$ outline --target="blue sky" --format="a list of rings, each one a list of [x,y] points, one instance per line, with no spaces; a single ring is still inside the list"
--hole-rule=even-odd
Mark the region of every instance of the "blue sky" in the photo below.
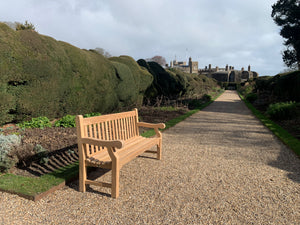
[[[251,69],[262,75],[275,75],[285,69],[280,52],[284,49],[282,38],[279,34],[279,27],[275,25],[271,17],[271,6],[276,0],[174,0],[56,0],[0,0],[0,21],[23,22],[27,20],[35,25],[37,31],[41,34],[53,37],[57,40],[65,41],[77,47],[86,49],[103,48],[113,56],[128,55],[137,60],[141,58],[150,58],[158,54],[165,57],[168,63],[175,58],[179,61],[185,61],[191,56],[193,61],[199,61],[199,67],[203,68],[207,65],[223,67],[227,64],[233,66],[237,69],[251,65]]]

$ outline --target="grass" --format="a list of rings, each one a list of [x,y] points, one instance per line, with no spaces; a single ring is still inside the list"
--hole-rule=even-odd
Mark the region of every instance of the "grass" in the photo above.
[[[47,174],[37,178],[35,177],[27,177],[6,173],[8,174],[0,174],[0,190],[20,195],[21,196],[33,197],[46,191],[47,191],[53,187],[58,185],[65,181],[69,181],[78,177],[79,169],[79,161],[72,164],[54,171],[54,172]],[[196,109],[189,111],[183,115],[180,116],[167,122],[165,130],[176,125],[178,123],[184,120],[188,117],[196,113],[210,104],[218,97],[224,92],[222,92],[212,100],[202,105]],[[146,137],[150,137],[155,135],[154,130],[150,130],[143,133],[142,136]]]
[[[291,149],[299,156],[300,156],[300,141],[280,126],[268,118],[259,111],[240,94],[239,94],[241,98],[245,103],[247,106],[258,119],[276,135],[279,139]]]
[[[65,181],[71,180],[78,176],[78,171],[79,163],[78,162],[59,169],[51,173],[42,176],[37,178],[35,177],[27,177],[18,175],[10,174],[9,173],[0,175],[0,188],[1,190],[23,195],[33,197],[48,190],[53,187],[58,185]]]

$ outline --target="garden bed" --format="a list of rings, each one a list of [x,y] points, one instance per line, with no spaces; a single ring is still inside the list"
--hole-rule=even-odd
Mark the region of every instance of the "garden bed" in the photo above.
[[[1,128],[4,135],[13,134],[22,135],[22,140],[18,152],[21,152],[25,155],[21,156],[25,159],[12,168],[11,168],[9,172],[16,175],[31,177],[38,177],[52,172],[60,168],[78,161],[78,152],[77,145],[76,128],[48,127],[41,129],[37,128],[23,129],[19,128],[13,124],[11,124]],[[166,122],[184,114],[189,110],[186,108],[165,108],[143,107],[139,109],[139,116],[141,121],[153,123]],[[47,150],[47,156],[42,160],[39,158],[32,158],[26,159],[26,155],[31,153],[35,145],[39,145]],[[139,132],[143,132],[146,130],[142,130]]]

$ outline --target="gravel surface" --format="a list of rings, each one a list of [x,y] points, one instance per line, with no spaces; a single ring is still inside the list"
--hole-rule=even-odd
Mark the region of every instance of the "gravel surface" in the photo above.
[[[0,193],[0,224],[277,224],[300,224],[300,159],[284,145],[266,128],[254,117],[234,91],[227,91],[207,108],[173,127],[163,133],[163,161],[152,159],[150,154],[144,154],[123,167],[120,176],[120,196],[117,200],[110,197],[110,189],[91,186],[86,193],[78,192],[78,183],[74,182],[37,202],[30,201],[12,194]],[[102,175],[99,179],[110,181],[110,172],[105,173],[99,170],[90,175]]]

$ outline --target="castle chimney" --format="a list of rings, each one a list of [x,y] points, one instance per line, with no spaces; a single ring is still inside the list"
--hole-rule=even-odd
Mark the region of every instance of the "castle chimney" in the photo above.
[[[219,69],[217,65],[216,67],[216,71],[217,73]]]
[[[249,73],[251,70],[251,66],[249,64],[248,69]]]
[[[209,64],[209,71],[211,71],[211,64]]]
[[[228,64],[226,64],[225,71],[228,71]]]

